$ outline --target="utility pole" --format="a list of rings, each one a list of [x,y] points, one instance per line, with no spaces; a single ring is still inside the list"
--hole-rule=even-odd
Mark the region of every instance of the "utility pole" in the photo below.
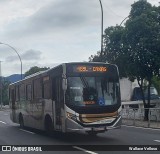
[[[1,110],[2,108],[3,103],[2,100],[2,72],[1,65],[2,61],[0,61],[0,87],[1,99],[0,98],[1,102]]]
[[[102,62],[103,52],[103,8],[101,0],[99,0],[101,9],[101,47],[100,58]]]

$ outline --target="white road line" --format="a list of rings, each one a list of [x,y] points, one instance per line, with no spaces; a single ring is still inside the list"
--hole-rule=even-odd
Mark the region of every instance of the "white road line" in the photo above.
[[[10,115],[6,113],[5,113],[4,115]]]
[[[134,128],[140,129],[138,128],[142,129],[147,130],[155,130],[160,131],[160,129],[159,128],[155,129],[157,128],[146,128],[144,127],[132,126],[123,125],[121,126]]]
[[[7,124],[5,122],[1,121],[0,122],[0,123]]]
[[[18,129],[24,132],[31,133],[29,134],[34,134],[36,133],[32,132],[22,129]]]
[[[90,154],[99,154],[91,151],[89,151],[88,150],[75,146],[73,146],[73,148],[77,149]]]
[[[156,142],[160,142],[160,140],[153,140]]]

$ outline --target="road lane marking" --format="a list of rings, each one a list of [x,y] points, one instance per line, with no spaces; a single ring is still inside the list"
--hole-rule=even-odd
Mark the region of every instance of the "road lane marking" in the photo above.
[[[156,142],[160,142],[160,140],[153,140]]]
[[[25,132],[32,134],[36,134],[33,132],[22,129],[18,129],[24,132]]]
[[[5,113],[4,115],[10,115],[6,113]]]
[[[5,122],[1,121],[0,122],[0,123],[7,124]]]
[[[138,128],[146,130],[155,130],[160,131],[160,129],[158,128],[147,128],[143,127],[133,126],[122,125],[120,126],[126,127],[135,128],[139,129]]]
[[[84,152],[91,154],[99,154],[91,151],[89,151],[87,150],[76,146],[73,146],[73,148],[77,149]]]

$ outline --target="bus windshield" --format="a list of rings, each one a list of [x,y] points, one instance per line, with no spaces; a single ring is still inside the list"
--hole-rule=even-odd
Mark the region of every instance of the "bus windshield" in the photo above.
[[[114,79],[110,78],[106,78],[106,76],[102,76],[90,77],[81,76],[79,77],[68,77],[68,85],[66,93],[66,103],[73,106],[108,106],[117,104],[119,96],[119,82]]]

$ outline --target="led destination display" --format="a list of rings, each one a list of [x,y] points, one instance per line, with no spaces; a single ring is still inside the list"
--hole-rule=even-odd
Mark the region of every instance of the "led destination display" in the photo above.
[[[74,66],[73,68],[73,72],[103,72],[101,73],[106,72],[107,72],[107,67],[101,66]]]

